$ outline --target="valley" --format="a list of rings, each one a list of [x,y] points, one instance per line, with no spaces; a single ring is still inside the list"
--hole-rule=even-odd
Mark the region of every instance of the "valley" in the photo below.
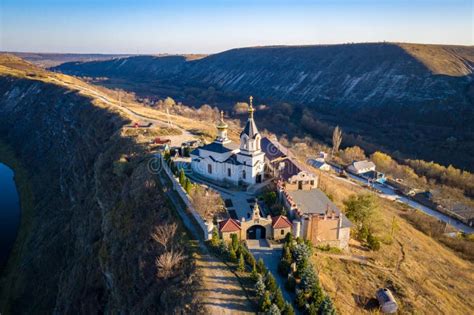
[[[78,78],[37,68],[15,57],[2,56],[0,61],[2,99],[0,103],[0,137],[10,144],[27,168],[34,198],[29,230],[16,242],[11,262],[1,275],[0,306],[6,313],[27,312],[33,310],[67,312],[105,312],[149,310],[159,313],[201,311],[210,306],[213,313],[248,311],[251,307],[232,272],[219,260],[197,249],[195,237],[184,228],[168,195],[169,185],[164,185],[148,171],[148,160],[155,155],[151,141],[157,137],[168,137],[175,144],[197,137],[212,139],[215,135],[215,116],[198,114],[197,110],[189,108],[191,119],[175,113],[170,114],[137,102],[129,95],[89,84]],[[383,244],[380,252],[369,252],[356,243],[350,247],[354,255],[364,256],[370,265],[344,260],[342,256],[327,255],[319,250],[311,258],[317,269],[322,286],[341,313],[365,313],[374,312],[367,303],[377,287],[386,286],[395,291],[402,312],[441,313],[465,313],[474,306],[472,297],[465,295],[474,285],[472,260],[461,258],[451,249],[418,230],[405,216],[413,211],[394,202],[380,199],[381,206],[375,232]],[[180,225],[178,243],[189,255],[179,274],[171,280],[157,277],[153,260],[163,251],[149,238],[153,228],[175,222]],[[364,191],[359,185],[344,184],[314,169],[321,178],[321,187],[342,209],[344,199]],[[233,119],[230,123],[229,138],[239,139],[240,119]],[[300,145],[289,143],[301,162],[312,155],[299,151]],[[270,122],[263,110],[255,119],[266,127]],[[152,123],[149,128],[133,128],[135,122],[145,125]],[[390,233],[394,220],[397,224],[396,232]],[[223,290],[216,290],[216,282],[225,286]],[[32,300],[31,306],[23,303]],[[438,257],[434,262],[430,257]]]
[[[236,100],[251,95],[258,95],[258,102],[267,106],[260,114],[265,120],[265,127],[276,133],[285,132],[291,136],[308,134],[323,141],[327,140],[326,127],[320,127],[321,123],[331,126],[340,125],[353,137],[351,141],[343,144],[348,146],[356,144],[369,152],[381,148],[402,158],[433,160],[445,165],[451,164],[462,169],[473,170],[474,161],[470,153],[474,148],[474,104],[472,78],[474,55],[472,47],[389,43],[308,46],[287,46],[240,48],[196,59],[179,56],[142,56],[101,61],[64,63],[52,69],[83,77],[95,78],[95,83],[136,92],[139,97],[153,100],[170,96],[186,104],[196,106],[207,104],[229,110]],[[285,129],[277,129],[284,124]]]

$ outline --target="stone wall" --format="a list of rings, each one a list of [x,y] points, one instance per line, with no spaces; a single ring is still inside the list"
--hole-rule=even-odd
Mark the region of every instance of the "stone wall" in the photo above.
[[[212,231],[214,227],[212,222],[208,222],[204,221],[200,214],[196,210],[192,204],[189,196],[185,190],[180,184],[178,180],[174,175],[166,162],[161,154],[159,156],[161,160],[161,164],[163,167],[163,169],[173,184],[173,188],[178,194],[186,206],[188,211],[193,217],[202,230],[204,240],[209,240],[212,236]]]

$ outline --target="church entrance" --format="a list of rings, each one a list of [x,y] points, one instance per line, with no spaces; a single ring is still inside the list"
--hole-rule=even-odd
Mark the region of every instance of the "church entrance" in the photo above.
[[[246,233],[247,233],[246,238],[249,239],[265,239],[266,237],[266,228],[260,225],[254,225],[248,229]]]

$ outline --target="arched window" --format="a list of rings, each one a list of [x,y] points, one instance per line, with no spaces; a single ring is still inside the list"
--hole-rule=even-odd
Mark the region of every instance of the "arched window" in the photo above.
[[[241,144],[242,148],[248,150],[248,137],[247,135],[243,135],[243,137],[241,139]]]
[[[210,164],[208,164],[208,173],[211,174],[212,174],[212,165]]]
[[[246,172],[244,169],[242,172],[242,178],[245,179],[246,179]]]
[[[256,150],[260,150],[261,148],[261,137],[258,135],[257,134],[255,141],[256,141],[255,148]]]

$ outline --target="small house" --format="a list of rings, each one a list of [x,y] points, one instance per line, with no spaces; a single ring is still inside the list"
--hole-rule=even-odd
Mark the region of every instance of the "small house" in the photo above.
[[[308,164],[322,171],[329,171],[331,170],[331,166],[327,163],[325,161],[323,158],[315,158],[317,159],[312,159],[308,160]]]
[[[280,215],[272,218],[273,235],[273,239],[275,240],[279,240],[285,238],[286,234],[292,232],[292,224],[288,219],[287,217]]]
[[[362,160],[364,161],[355,161],[346,169],[350,172],[358,175],[372,171],[375,171],[376,167],[374,163],[370,161],[366,160]]]
[[[224,241],[229,241],[231,240],[231,236],[232,234],[236,234],[240,240],[240,235],[241,227],[239,222],[238,221],[231,218],[226,219],[226,220],[219,222],[218,227],[219,232],[221,237]]]

